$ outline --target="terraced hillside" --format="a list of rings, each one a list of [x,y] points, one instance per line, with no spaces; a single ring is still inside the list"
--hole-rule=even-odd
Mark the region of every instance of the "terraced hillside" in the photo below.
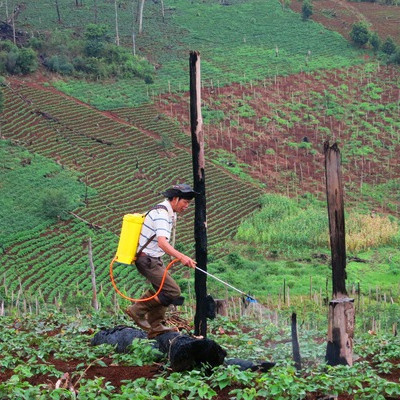
[[[151,105],[142,106],[139,111],[126,111],[125,120],[111,113],[102,113],[43,86],[12,80],[7,88],[2,130],[3,137],[29,150],[49,158],[66,168],[77,170],[82,174],[82,180],[97,191],[97,195],[91,197],[74,212],[80,219],[61,221],[55,226],[48,228],[38,226],[34,232],[23,232],[5,249],[0,273],[5,274],[7,282],[16,289],[18,285],[31,289],[33,293],[41,288],[45,297],[53,298],[66,287],[76,286],[85,291],[89,289],[86,237],[92,236],[95,263],[99,271],[99,281],[109,286],[107,275],[108,264],[115,252],[122,216],[130,212],[143,212],[161,198],[160,192],[174,182],[192,182],[191,156],[188,138],[174,123],[159,115]],[[258,200],[261,190],[235,178],[208,161],[206,168],[209,244],[214,245],[232,237],[236,231],[239,221],[258,207]],[[193,209],[178,222],[177,244],[190,253],[193,249]],[[134,285],[134,274],[131,269],[124,268],[119,276],[129,286]],[[169,132],[172,142],[167,148],[162,140],[162,132]]]

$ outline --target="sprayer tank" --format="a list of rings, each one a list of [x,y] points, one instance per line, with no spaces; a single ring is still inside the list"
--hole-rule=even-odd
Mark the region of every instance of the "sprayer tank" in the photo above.
[[[141,229],[145,218],[145,214],[133,213],[135,214],[127,214],[123,217],[123,221],[120,236],[116,257],[116,261],[122,263],[127,264],[131,264],[136,258],[136,254],[138,246]]]

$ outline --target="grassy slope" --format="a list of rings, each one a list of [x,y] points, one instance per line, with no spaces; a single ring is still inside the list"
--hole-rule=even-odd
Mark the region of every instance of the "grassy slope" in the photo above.
[[[80,175],[71,170],[66,170],[49,159],[23,149],[5,141],[0,142],[1,173],[2,183],[0,187],[0,196],[1,202],[0,209],[1,231],[0,241],[5,249],[17,236],[25,233],[38,226],[51,225],[55,221],[45,216],[43,212],[43,199],[52,191],[56,190],[71,201],[66,208],[76,208],[84,198],[85,192],[84,184],[78,181]]]
[[[290,10],[283,10],[279,2],[272,0],[266,1],[254,0],[247,2],[236,2],[228,7],[215,2],[196,2],[190,3],[180,0],[166,2],[166,20],[162,23],[158,5],[146,3],[143,35],[137,37],[138,53],[149,57],[157,67],[157,77],[153,85],[146,85],[142,82],[133,80],[110,84],[106,87],[92,83],[73,81],[66,83],[56,82],[56,86],[67,93],[101,109],[108,109],[139,104],[155,94],[166,91],[188,89],[188,58],[189,50],[200,50],[202,59],[202,78],[205,84],[224,85],[234,82],[248,82],[261,79],[278,74],[291,74],[303,71],[310,71],[320,68],[337,68],[361,62],[362,52],[355,50],[343,37],[311,21],[305,22],[301,21],[300,16]],[[91,11],[86,9],[75,11],[79,18],[71,19],[74,13],[65,13],[62,26],[78,29],[82,22],[93,22]],[[43,11],[42,2],[27,5],[24,15],[34,21],[35,27],[41,27],[38,17]],[[122,9],[119,15],[121,29],[126,41],[130,41],[129,27],[131,23],[130,9]],[[110,2],[108,11],[111,20],[107,20],[113,35],[113,8]],[[276,46],[279,50],[279,57],[276,57]],[[311,55],[306,62],[308,51]],[[72,2],[69,7],[73,8]]]

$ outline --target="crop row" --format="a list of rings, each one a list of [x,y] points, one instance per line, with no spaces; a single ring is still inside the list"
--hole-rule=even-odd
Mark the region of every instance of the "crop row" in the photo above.
[[[174,124],[172,124],[170,120],[166,119],[164,115],[160,114],[158,110],[152,105],[147,103],[138,107],[132,108],[117,109],[113,111],[113,113],[135,124],[140,127],[156,132],[160,135],[167,135],[171,140],[187,147],[190,146],[190,137],[184,134],[178,126]]]
[[[29,98],[29,104],[11,93],[6,93],[7,99],[12,98],[6,105],[4,136],[25,141],[26,137],[30,138],[27,148],[54,159],[64,165],[81,170],[90,186],[96,187],[97,195],[89,200],[88,204],[74,211],[81,217],[104,228],[96,233],[93,242],[93,256],[100,264],[98,277],[108,289],[109,285],[107,274],[108,264],[114,254],[123,214],[127,212],[145,211],[160,198],[158,193],[175,181],[189,181],[192,173],[190,150],[173,148],[174,157],[170,157],[154,139],[134,127],[116,121],[65,98],[58,102],[56,94],[34,88],[27,89],[16,87],[22,91],[25,100]],[[82,222],[71,222],[54,230],[50,228],[15,244],[7,250],[7,264],[17,272],[7,275],[12,290],[18,290],[17,281],[10,278],[20,275],[23,287],[34,292],[40,288],[46,298],[52,301],[59,291],[63,296],[71,285],[85,291],[90,289],[90,281],[86,250],[82,249],[82,242],[87,239],[87,232],[81,228]],[[232,178],[221,169],[207,161],[206,171],[209,224],[209,243],[216,243],[235,233],[237,218],[249,213],[257,207],[258,189]],[[189,247],[193,241],[193,208],[179,223],[177,242]],[[164,119],[150,125],[149,120],[155,116],[150,112],[142,121],[143,126],[152,127],[157,138],[159,127],[166,132],[177,132],[175,124]],[[133,281],[139,277],[131,270],[120,268],[122,281],[129,287],[137,285]],[[15,131],[11,116],[17,111],[21,114]],[[32,121],[32,110],[40,111]],[[108,145],[100,142],[108,140],[116,144]],[[98,121],[99,127],[91,121]]]

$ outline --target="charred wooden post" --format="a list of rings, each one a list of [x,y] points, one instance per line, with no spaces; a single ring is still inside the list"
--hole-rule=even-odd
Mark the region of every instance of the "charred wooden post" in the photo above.
[[[296,313],[292,313],[291,320],[291,327],[292,343],[293,359],[297,371],[300,371],[302,367],[301,363],[301,359],[297,330],[297,315]]]
[[[353,359],[352,352],[353,348],[354,326],[355,313],[354,312],[354,300],[348,297],[345,283],[346,277],[346,259],[344,205],[342,180],[340,162],[340,152],[336,143],[330,146],[328,141],[324,144],[327,200],[328,206],[329,226],[331,250],[332,266],[333,298],[329,304],[328,343],[327,342],[326,360],[329,365],[353,365]]]
[[[215,303],[216,309],[215,311],[217,315],[226,316],[228,316],[228,303],[226,299],[215,299]]]
[[[194,230],[196,259],[198,267],[204,271],[207,271],[207,232],[206,209],[205,180],[204,134],[202,130],[201,93],[200,57],[198,52],[191,52],[189,61],[190,77],[190,111],[191,129],[194,190],[199,193],[195,198],[195,221]],[[207,304],[206,300],[207,292],[207,275],[196,269],[195,276],[196,310],[194,324],[195,322],[195,335],[206,337],[207,333]]]

